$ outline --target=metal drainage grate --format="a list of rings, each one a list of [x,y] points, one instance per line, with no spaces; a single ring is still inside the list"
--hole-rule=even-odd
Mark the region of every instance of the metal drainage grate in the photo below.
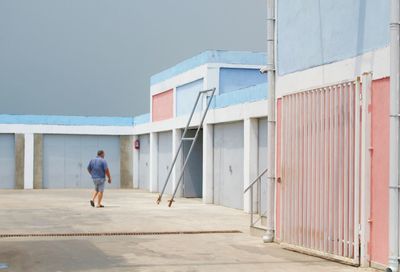
[[[135,236],[158,235],[176,235],[211,234],[228,234],[243,233],[238,230],[217,230],[215,231],[180,231],[158,232],[106,232],[84,233],[42,233],[20,234],[0,234],[0,238],[19,238],[40,237],[75,237],[98,236]]]

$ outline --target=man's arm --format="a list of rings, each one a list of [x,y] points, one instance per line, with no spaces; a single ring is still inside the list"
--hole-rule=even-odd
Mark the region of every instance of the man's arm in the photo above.
[[[108,183],[111,183],[112,179],[111,178],[110,172],[108,167],[105,172],[105,173],[108,178]]]
[[[88,169],[89,174],[91,174],[92,168],[91,163],[90,161],[87,167],[87,171]]]

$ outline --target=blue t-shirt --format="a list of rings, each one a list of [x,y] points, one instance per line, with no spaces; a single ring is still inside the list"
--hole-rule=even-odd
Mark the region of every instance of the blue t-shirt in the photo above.
[[[91,175],[93,179],[104,178],[105,178],[105,173],[108,168],[108,166],[106,160],[100,157],[96,157],[90,161],[88,166],[87,168]]]

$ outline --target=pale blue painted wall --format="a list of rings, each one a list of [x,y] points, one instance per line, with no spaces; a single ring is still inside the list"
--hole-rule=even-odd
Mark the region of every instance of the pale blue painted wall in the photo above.
[[[48,125],[76,125],[111,126],[133,126],[134,122],[134,119],[130,117],[105,117],[83,116],[68,116],[46,115],[12,115],[0,114],[0,124],[20,124],[35,125],[39,124]]]
[[[176,87],[176,116],[187,115],[185,114],[190,114],[193,108],[197,95],[199,91],[203,90],[203,79],[200,79],[181,86]],[[197,108],[196,109],[197,111],[201,110],[201,103],[199,103]]]
[[[389,42],[389,0],[278,0],[277,29],[278,44],[277,53],[278,72],[281,75],[353,57],[369,51],[387,46]]]
[[[139,115],[134,117],[133,120],[134,125],[138,125],[148,123],[150,122],[150,113],[146,113],[146,114]]]
[[[247,103],[267,99],[268,95],[267,88],[267,83],[262,83],[264,84],[260,84],[246,88],[244,88],[226,93],[219,95],[214,96],[213,100],[211,104],[211,108],[214,109],[227,107],[233,105]]]
[[[258,69],[253,69],[231,68],[220,68],[219,85],[219,93],[222,94],[240,89],[245,88],[256,85],[266,83],[267,79],[266,75],[260,73]]]

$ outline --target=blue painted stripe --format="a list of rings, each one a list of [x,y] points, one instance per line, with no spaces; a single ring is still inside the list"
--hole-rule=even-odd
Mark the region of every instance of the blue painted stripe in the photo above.
[[[135,127],[137,125],[148,123],[150,122],[150,113],[145,113],[147,114],[144,114],[137,116],[134,117],[134,123]]]
[[[76,125],[81,126],[85,125],[92,126],[133,126],[133,117],[98,117],[76,116],[66,116],[44,115],[7,115],[3,114],[5,115],[0,115],[0,124],[18,124],[37,125],[41,124],[46,125],[65,125],[69,126]]]
[[[174,66],[161,72],[156,74],[151,77],[151,85],[164,81],[172,77],[194,68],[207,63],[217,63],[236,64],[259,65],[266,65],[266,53],[259,52],[231,51],[216,50],[212,51],[206,51],[200,54],[181,62]]]
[[[211,104],[211,108],[216,109],[244,103],[249,102],[253,102],[266,99],[268,96],[267,87],[267,83],[262,83],[264,84],[260,84],[230,92],[215,96]]]

